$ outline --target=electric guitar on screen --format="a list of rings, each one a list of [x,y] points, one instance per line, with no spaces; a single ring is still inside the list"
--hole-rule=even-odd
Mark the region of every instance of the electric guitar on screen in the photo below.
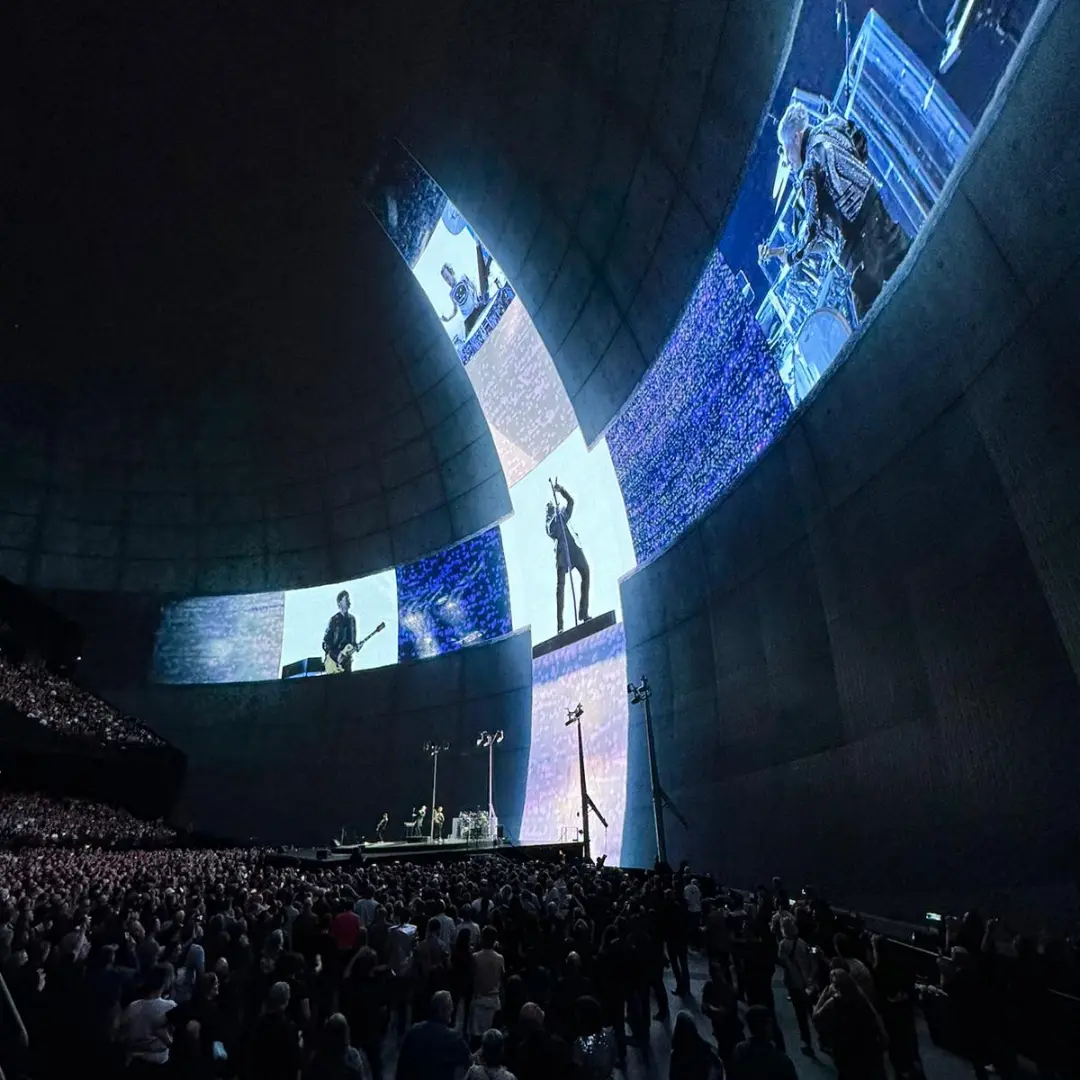
[[[324,655],[324,670],[326,674],[338,674],[344,671],[344,662],[360,650],[366,642],[380,632],[384,630],[386,626],[385,622],[380,622],[376,628],[355,645],[346,645],[336,659],[327,654]]]

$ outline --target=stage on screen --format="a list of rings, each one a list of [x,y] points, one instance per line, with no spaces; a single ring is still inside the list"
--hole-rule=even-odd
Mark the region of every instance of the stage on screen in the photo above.
[[[666,345],[608,435],[639,562],[652,558],[678,537],[767,447],[866,320],[881,291],[896,276],[964,152],[1034,9],[1036,0],[840,0],[803,4],[788,58],[721,238]]]

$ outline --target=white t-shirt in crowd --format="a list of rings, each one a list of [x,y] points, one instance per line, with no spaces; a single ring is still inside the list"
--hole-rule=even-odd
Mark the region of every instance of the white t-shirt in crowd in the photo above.
[[[176,1002],[158,997],[151,999],[140,998],[130,1003],[124,1013],[122,1023],[125,1034],[125,1040],[130,1057],[138,1058],[154,1064],[166,1064],[169,1059],[169,1046],[158,1033],[168,1013],[176,1007]]]
[[[684,887],[684,898],[687,905],[688,912],[694,914],[700,914],[702,909],[702,898],[699,886],[693,882]]]

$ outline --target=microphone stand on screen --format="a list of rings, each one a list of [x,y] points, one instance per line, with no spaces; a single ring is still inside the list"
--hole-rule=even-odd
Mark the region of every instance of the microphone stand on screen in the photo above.
[[[563,547],[558,554],[559,560],[564,549],[569,562],[569,545],[565,522],[560,511],[556,489],[558,478],[553,481],[550,477],[549,481],[557,518],[562,533]],[[572,599],[572,605],[575,628],[579,625],[578,610],[576,596],[576,590],[574,584],[571,565],[566,568],[566,575],[569,580]],[[561,563],[557,564],[557,573]],[[562,616],[560,611],[559,615],[560,621]]]

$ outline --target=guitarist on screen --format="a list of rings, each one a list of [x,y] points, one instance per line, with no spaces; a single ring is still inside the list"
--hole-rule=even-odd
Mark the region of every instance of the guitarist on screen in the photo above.
[[[350,614],[350,598],[347,590],[342,590],[337,596],[338,612],[334,614],[330,620],[325,633],[322,645],[326,660],[325,666],[327,673],[351,673],[352,660],[357,647],[357,639],[356,618]]]

